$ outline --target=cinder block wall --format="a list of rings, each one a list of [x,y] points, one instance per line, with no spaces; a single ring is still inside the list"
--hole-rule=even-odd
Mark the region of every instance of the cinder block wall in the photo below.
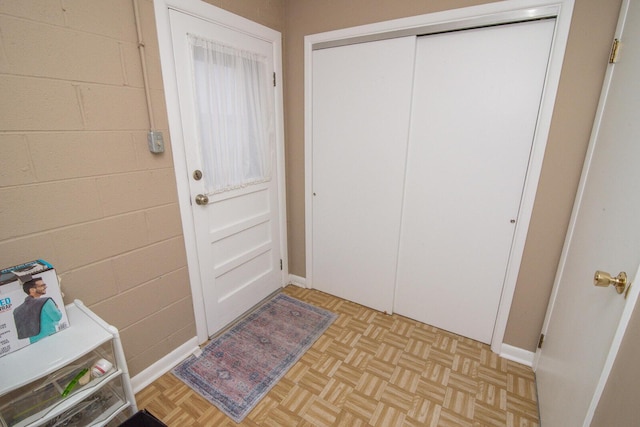
[[[167,147],[164,154],[151,154],[147,148],[146,133],[149,128],[132,0],[2,0],[0,4],[0,265],[7,266],[38,258],[51,262],[59,272],[67,304],[78,297],[106,320],[120,329],[131,374],[135,375],[195,335],[195,328],[163,92],[152,0],[139,0],[156,127],[163,132]]]

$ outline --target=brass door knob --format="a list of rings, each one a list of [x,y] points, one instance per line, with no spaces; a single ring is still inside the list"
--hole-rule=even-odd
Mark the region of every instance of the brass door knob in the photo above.
[[[627,283],[627,274],[624,272],[620,272],[617,277],[612,277],[609,273],[601,271],[596,271],[594,277],[594,286],[607,287],[612,284],[620,295],[623,293],[626,287]]]
[[[195,201],[197,205],[207,205],[209,201],[208,196],[202,194],[198,194],[195,198]]]

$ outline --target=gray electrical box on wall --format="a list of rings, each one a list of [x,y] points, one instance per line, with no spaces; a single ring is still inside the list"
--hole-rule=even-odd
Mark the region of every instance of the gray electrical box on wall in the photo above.
[[[158,131],[149,131],[148,136],[148,144],[150,152],[155,153],[164,153],[164,144],[162,132]]]

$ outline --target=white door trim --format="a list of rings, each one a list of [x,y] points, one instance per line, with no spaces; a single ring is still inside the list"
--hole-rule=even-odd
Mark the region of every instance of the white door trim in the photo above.
[[[280,231],[280,248],[283,264],[281,275],[281,282],[284,286],[288,281],[287,237],[284,156],[283,94],[282,71],[282,48],[281,33],[239,16],[198,0],[154,0],[154,6],[169,127],[171,135],[171,149],[173,157],[187,260],[198,342],[203,344],[208,338],[204,302],[197,252],[195,226],[191,212],[191,197],[189,186],[184,143],[178,97],[178,88],[175,69],[169,14],[169,9],[176,10],[267,41],[273,45],[274,65],[276,69],[276,89],[275,93],[276,111],[276,143],[279,221]]]
[[[582,204],[586,183],[595,149],[598,141],[598,137],[615,68],[615,63],[607,68],[593,126],[586,156],[570,222],[552,291],[541,333],[547,334],[561,280],[564,275],[564,268],[566,264],[569,250],[569,244],[572,240],[579,211],[578,207]],[[640,293],[640,286],[631,286],[629,292],[626,297],[628,301],[625,305],[602,371],[593,396],[585,417],[583,425],[586,426],[590,425],[610,374],[629,322],[638,300]],[[621,39],[630,2],[629,0],[623,0],[615,33],[614,38]],[[534,372],[538,367],[542,350],[537,348],[534,358],[533,365]],[[634,277],[640,277],[640,266],[639,268]]]
[[[314,49],[401,36],[509,22],[536,14],[535,16],[556,16],[556,25],[542,100],[525,184],[509,260],[506,270],[502,295],[491,342],[491,349],[500,354],[532,213],[551,121],[570,25],[574,0],[509,0],[499,2],[417,16],[305,36],[305,152],[306,282],[309,287],[313,287],[312,212],[312,106],[312,53]]]

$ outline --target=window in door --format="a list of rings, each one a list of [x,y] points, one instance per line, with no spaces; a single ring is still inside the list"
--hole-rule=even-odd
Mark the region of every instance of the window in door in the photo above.
[[[198,134],[201,160],[208,173],[204,176],[207,193],[212,194],[239,188],[252,184],[268,181],[271,177],[270,155],[274,137],[272,100],[270,98],[267,59],[259,54],[242,50],[190,34],[189,39],[192,50]]]

